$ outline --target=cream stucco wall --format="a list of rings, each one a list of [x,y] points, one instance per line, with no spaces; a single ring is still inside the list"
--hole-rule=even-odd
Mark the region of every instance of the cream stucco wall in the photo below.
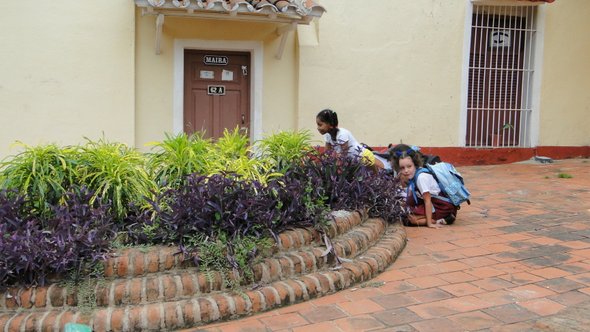
[[[544,44],[544,58],[540,118],[540,136],[539,145],[560,146],[586,146],[590,145],[590,86],[590,38],[588,34],[590,30],[590,1],[584,0],[558,0],[546,8],[546,20]]]
[[[83,137],[97,139],[103,136],[110,140],[134,144],[134,19],[134,6],[131,1],[107,0],[103,1],[36,1],[32,2],[4,1],[0,2],[0,43],[3,47],[0,56],[0,158],[19,152],[17,148],[11,148],[12,143],[18,140],[30,145],[49,143],[65,144],[76,144],[84,141]]]
[[[155,27],[156,17],[148,15],[142,17],[139,8],[136,13],[137,27],[137,51],[136,102],[137,106],[136,129],[137,148],[147,150],[146,143],[163,139],[165,134],[175,132],[173,107],[175,103],[173,90],[174,82],[175,41],[180,41],[191,48],[212,49],[223,49],[225,45],[236,51],[236,46],[231,46],[232,42],[239,45],[244,42],[259,43],[262,49],[261,54],[263,61],[262,69],[258,72],[262,74],[260,90],[262,94],[260,104],[255,108],[259,113],[260,126],[264,129],[252,137],[256,139],[274,131],[295,128],[297,104],[297,67],[295,51],[294,33],[290,33],[281,59],[275,58],[281,38],[275,33],[280,24],[270,23],[223,21],[181,17],[165,17],[161,45],[161,55],[155,53]],[[219,48],[209,45],[220,45]]]
[[[300,115],[299,119],[300,127],[313,130],[316,139],[321,140],[315,129],[315,116],[322,108],[330,107],[338,113],[341,126],[351,130],[357,139],[370,145],[381,146],[401,140],[415,144],[433,146],[458,146],[461,100],[461,80],[463,61],[463,38],[465,29],[466,1],[436,1],[428,0],[369,2],[365,5],[343,5],[341,0],[325,0],[321,2],[328,10],[318,23],[319,46],[302,46],[300,50],[300,93],[299,97]],[[419,120],[427,116],[429,120]]]

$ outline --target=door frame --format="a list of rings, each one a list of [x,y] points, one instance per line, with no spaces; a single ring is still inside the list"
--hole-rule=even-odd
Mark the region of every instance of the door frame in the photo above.
[[[465,0],[466,6],[464,28],[463,53],[463,59],[461,85],[461,105],[459,133],[458,141],[460,146],[466,147],[468,90],[470,46],[471,44],[471,28],[474,4],[481,5],[500,5],[537,6],[536,15],[536,31],[531,51],[534,59],[533,64],[533,71],[532,82],[530,83],[531,93],[531,107],[532,111],[530,121],[528,136],[524,138],[525,146],[532,147],[539,146],[540,136],[541,90],[542,76],[545,23],[546,17],[546,4],[530,3],[531,4],[516,2],[510,3],[500,2],[492,0]]]
[[[250,83],[250,140],[254,141],[262,138],[262,88],[263,66],[263,46],[261,41],[235,41],[213,40],[187,39],[176,39],[174,42],[174,53],[173,98],[173,132],[176,134],[183,132],[184,122],[183,114],[184,104],[184,49],[198,50],[221,51],[238,51],[247,52],[251,53]]]

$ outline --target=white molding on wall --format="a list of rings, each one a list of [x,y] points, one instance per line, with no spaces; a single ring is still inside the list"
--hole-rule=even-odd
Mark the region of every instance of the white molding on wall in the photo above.
[[[546,14],[546,6],[538,6],[536,13],[536,32],[533,40],[535,44],[533,52],[534,63],[532,83],[532,93],[531,106],[532,110],[530,128],[530,146],[535,147],[539,145],[540,129],[541,96],[542,74],[544,51],[544,38]]]
[[[262,101],[263,69],[263,45],[261,41],[235,41],[213,40],[187,39],[176,39],[174,42],[173,108],[173,133],[181,133],[183,130],[184,76],[184,49],[204,50],[227,51],[235,51],[250,52],[251,56],[251,67],[249,71],[251,75],[250,82],[250,115],[251,121],[250,140],[254,141],[262,138]]]
[[[471,42],[473,7],[473,2],[470,0],[466,0],[466,8],[464,28],[463,56],[461,82],[461,96],[460,94],[461,101],[460,122],[459,129],[458,146],[465,147],[466,143],[467,117],[467,103],[468,95],[469,73],[469,63]]]

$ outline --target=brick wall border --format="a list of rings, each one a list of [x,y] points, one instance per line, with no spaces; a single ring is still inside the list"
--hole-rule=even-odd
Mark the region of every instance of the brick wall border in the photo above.
[[[140,329],[165,330],[193,327],[221,320],[233,319],[330,294],[375,277],[392,263],[405,247],[407,234],[399,223],[389,225],[381,219],[370,219],[358,212],[337,212],[328,232],[337,255],[350,260],[338,265],[334,255],[322,256],[321,237],[314,229],[297,229],[281,233],[276,254],[271,258],[265,259],[255,267],[256,281],[264,286],[252,289],[245,286],[240,294],[222,288],[222,279],[220,273],[209,279],[189,268],[172,247],[157,247],[147,252],[141,249],[126,249],[106,262],[105,283],[95,287],[97,307],[89,314],[77,311],[76,295],[55,283],[46,287],[12,288],[0,294],[0,331],[61,331],[68,321],[91,325],[94,331],[131,331]]]

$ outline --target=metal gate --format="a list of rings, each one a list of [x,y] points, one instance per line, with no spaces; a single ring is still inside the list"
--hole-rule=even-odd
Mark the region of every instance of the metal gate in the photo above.
[[[535,16],[536,6],[498,6],[474,5],[471,30],[471,42],[469,64],[466,139],[466,146],[481,147],[530,147],[531,96],[532,86],[534,37],[536,31]]]

